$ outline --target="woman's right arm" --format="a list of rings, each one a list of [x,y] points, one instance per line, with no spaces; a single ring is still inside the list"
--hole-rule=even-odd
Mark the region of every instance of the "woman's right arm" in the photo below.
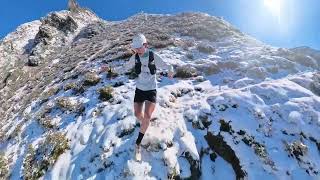
[[[119,74],[123,74],[127,72],[132,69],[135,65],[135,55],[132,55],[129,60],[130,61],[125,62],[122,66],[119,66],[114,68],[114,71]]]
[[[132,55],[128,62],[125,63],[123,67],[125,72],[127,72],[132,69],[135,65],[135,55]]]

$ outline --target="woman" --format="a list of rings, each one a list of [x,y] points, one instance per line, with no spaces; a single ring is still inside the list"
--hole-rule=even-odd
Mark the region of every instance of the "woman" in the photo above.
[[[147,40],[143,34],[139,34],[133,37],[131,46],[135,53],[124,66],[126,72],[134,67],[135,72],[138,76],[136,80],[136,87],[134,99],[134,112],[136,117],[140,123],[140,131],[138,137],[136,141],[135,150],[135,157],[137,161],[141,161],[141,148],[140,144],[148,128],[152,114],[154,111],[156,106],[157,92],[156,69],[164,69],[168,70],[168,77],[171,78],[173,77],[173,68],[170,64],[165,63],[161,57],[152,51],[147,48]],[[145,108],[143,112],[143,105],[145,105]]]

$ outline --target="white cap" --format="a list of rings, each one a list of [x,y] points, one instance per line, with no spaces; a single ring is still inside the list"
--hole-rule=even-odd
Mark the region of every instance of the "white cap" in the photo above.
[[[142,47],[144,43],[147,43],[146,37],[142,34],[137,34],[133,39],[131,45],[132,48],[138,48]]]

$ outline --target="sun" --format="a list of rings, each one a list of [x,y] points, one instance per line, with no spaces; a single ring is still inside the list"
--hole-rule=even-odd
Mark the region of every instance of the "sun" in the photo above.
[[[276,16],[280,21],[281,11],[281,7],[282,3],[281,0],[264,0],[264,4],[265,6],[272,14],[272,15]]]

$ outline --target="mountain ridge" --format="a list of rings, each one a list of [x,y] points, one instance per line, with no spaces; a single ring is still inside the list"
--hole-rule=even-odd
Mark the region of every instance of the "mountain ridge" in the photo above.
[[[273,47],[257,40],[241,32],[224,20],[204,13],[180,13],[176,15],[163,15],[139,13],[125,20],[115,22],[102,20],[90,10],[83,8],[76,10],[53,12],[39,20],[24,24],[0,41],[0,116],[4,118],[0,122],[1,176],[12,179],[28,178],[61,179],[129,179],[134,178],[155,179],[210,179],[214,178],[239,179],[278,179],[302,178],[306,179],[319,178],[320,126],[320,77],[319,73],[320,61],[316,51],[305,47],[290,49]],[[133,55],[129,45],[133,35],[140,32],[144,33],[149,41],[149,45],[167,62],[175,67],[176,75],[172,81],[164,75],[158,75],[159,94],[155,121],[151,123],[143,142],[143,163],[132,161],[134,139],[139,131],[139,125],[132,110],[134,83],[129,74],[124,75],[117,72],[100,72],[100,65],[105,64],[111,67],[119,67]]]

